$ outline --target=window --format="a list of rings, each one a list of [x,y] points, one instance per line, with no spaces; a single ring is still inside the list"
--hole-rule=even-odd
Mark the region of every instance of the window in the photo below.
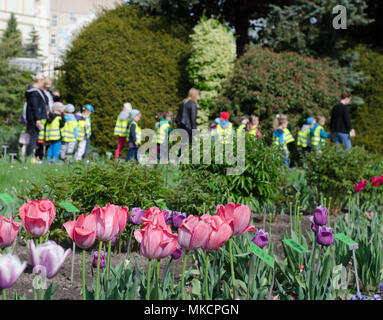
[[[51,43],[50,41],[51,46],[57,45],[56,44],[56,36],[57,35],[53,34],[51,36]]]
[[[52,26],[57,26],[57,16],[52,16]]]

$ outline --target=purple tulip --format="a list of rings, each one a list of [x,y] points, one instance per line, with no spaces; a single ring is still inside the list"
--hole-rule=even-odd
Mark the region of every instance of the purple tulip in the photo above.
[[[163,210],[164,214],[164,218],[167,225],[168,224],[170,223],[172,218],[171,215],[172,217],[172,212],[170,210],[166,209]]]
[[[318,233],[319,229],[319,227],[316,223],[315,225],[314,219],[314,216],[312,216],[309,218],[312,224],[311,225],[311,230],[315,232],[316,233]]]
[[[186,213],[183,213],[175,211],[174,210],[172,220],[172,224],[174,228],[179,228],[181,225],[183,221],[186,217]]]
[[[7,289],[13,286],[13,285],[27,266],[27,262],[21,263],[20,259],[16,256],[10,255],[0,255],[0,289]]]
[[[33,240],[30,240],[31,256],[32,267],[40,266],[44,267],[46,272],[45,276],[49,279],[53,278],[57,275],[61,268],[66,258],[71,254],[72,250],[68,248],[65,252],[61,246],[57,244],[53,241],[48,241],[35,247]]]
[[[334,239],[332,228],[320,227],[319,226],[319,230],[317,234],[317,243],[322,245],[325,246],[329,246],[333,243]]]
[[[266,231],[265,233],[264,230],[260,229],[261,230],[257,230],[255,237],[251,241],[262,249],[268,244],[269,239],[269,235]]]
[[[324,206],[320,206],[315,209],[313,214],[314,218],[314,221],[316,225],[322,226],[327,224],[328,211],[327,208],[323,207]]]
[[[145,215],[146,211],[140,208],[133,208],[129,216],[129,222],[130,222],[136,225],[140,225],[141,224],[141,220],[144,215]]]
[[[172,254],[173,259],[175,260],[179,259],[182,255],[183,250],[181,246],[178,246],[177,248]]]
[[[106,255],[107,254],[103,251],[101,251],[100,264],[100,269],[104,268],[106,264],[106,259],[105,261]],[[97,267],[98,257],[98,251],[95,251],[93,254],[93,261],[92,266],[96,268]]]

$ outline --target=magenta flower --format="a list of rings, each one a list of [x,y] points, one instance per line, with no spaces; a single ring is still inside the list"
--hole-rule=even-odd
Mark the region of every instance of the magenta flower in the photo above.
[[[314,216],[312,216],[309,218],[312,224],[311,225],[311,230],[315,232],[316,234],[319,230],[319,226],[314,222]]]
[[[328,228],[320,226],[317,234],[317,238],[316,239],[318,244],[320,244],[324,246],[330,246],[334,241],[333,231],[332,228]]]
[[[361,191],[364,189],[365,189],[367,181],[368,180],[362,179],[361,179],[359,183],[355,182],[355,192],[359,193]]]
[[[10,255],[0,255],[0,289],[7,289],[13,286],[13,285],[20,276],[27,266],[26,262],[21,263],[20,259],[16,256]]]
[[[262,229],[258,229],[255,236],[252,240],[252,242],[258,246],[262,249],[268,244],[269,240],[269,234],[263,230]]]
[[[129,216],[129,222],[130,222],[136,225],[140,225],[141,224],[141,220],[144,215],[145,215],[146,211],[140,208],[133,208]]]
[[[371,180],[372,183],[374,187],[375,187],[379,186],[382,182],[382,177],[373,177]]]
[[[186,213],[183,213],[175,211],[174,210],[172,220],[172,224],[174,228],[179,228],[181,225],[183,221],[186,217]]]
[[[106,264],[106,253],[103,251],[101,251],[100,262],[100,269],[104,268]],[[95,251],[93,254],[93,260],[92,264],[95,268],[97,267],[98,257],[98,251]]]
[[[315,209],[313,215],[315,225],[322,226],[327,224],[328,211],[327,208],[323,207],[324,206],[320,206]]]
[[[178,246],[177,248],[172,254],[173,259],[175,260],[179,259],[182,255],[183,250],[181,246]]]
[[[169,210],[165,209],[166,210],[163,210],[164,214],[164,218],[167,225],[168,224],[171,222],[172,218],[172,212]]]

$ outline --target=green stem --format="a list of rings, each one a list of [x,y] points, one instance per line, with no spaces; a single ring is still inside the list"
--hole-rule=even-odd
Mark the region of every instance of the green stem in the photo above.
[[[135,229],[133,228],[132,227],[131,233],[129,239],[127,251],[127,257],[126,259],[130,260],[130,248],[133,235]]]
[[[187,249],[185,252],[184,259],[184,261],[182,270],[181,283],[181,292],[182,300],[185,300],[184,283],[184,279],[186,266],[189,252]]]
[[[160,260],[158,259],[156,259],[156,274],[155,283],[156,281],[155,287],[155,291],[157,301],[159,298],[159,280],[160,264]]]
[[[6,299],[6,290],[4,289],[2,289],[3,300],[5,301]]]
[[[151,265],[152,261],[153,260],[149,259],[147,269],[147,285],[146,300],[149,300],[150,298],[150,286],[151,270]]]
[[[97,263],[96,280],[96,295],[95,299],[98,300],[99,298],[99,287],[100,269],[101,251],[103,243],[101,240],[99,243],[98,256]]]
[[[232,245],[232,238],[230,238],[229,241],[229,245],[230,261],[231,271],[232,281],[232,285],[233,289],[234,301],[236,298],[236,289],[235,280],[234,267],[233,262]]]
[[[314,242],[314,247],[313,252],[311,264],[311,275],[310,279],[311,289],[311,300],[314,295],[315,288],[314,285],[314,281],[315,271],[314,269],[315,257],[317,245],[316,236]]]
[[[205,270],[205,300],[209,300],[208,285],[208,272],[209,258],[209,254],[207,250],[205,252],[206,259]]]
[[[253,270],[254,266],[254,254],[251,254],[250,262],[249,266],[248,275],[248,298],[250,301],[250,289],[252,288],[254,276]]]
[[[86,251],[87,250],[83,249],[82,256],[82,286],[83,296],[83,300],[86,300],[86,290],[85,273],[85,263]]]
[[[108,246],[107,261],[106,279],[106,294],[108,291],[108,282],[109,278],[110,264],[110,258],[111,250],[112,240],[109,240]]]

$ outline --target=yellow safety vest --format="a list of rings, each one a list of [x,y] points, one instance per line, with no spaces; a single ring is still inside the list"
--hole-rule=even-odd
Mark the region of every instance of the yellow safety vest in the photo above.
[[[39,131],[38,140],[45,140],[45,131],[45,125],[47,121],[46,119],[41,119],[43,120],[40,120],[42,125],[44,128],[44,129],[40,130]]]
[[[61,116],[56,116],[54,120],[50,123],[47,123],[46,128],[46,141],[57,141],[61,139],[60,122],[61,118],[62,120]]]
[[[248,134],[256,136],[257,134],[257,126],[255,126],[255,127],[248,131],[247,132]]]
[[[239,135],[245,132],[246,125],[245,124],[241,124],[237,129],[237,135]]]
[[[114,135],[116,135],[122,137],[127,137],[128,133],[128,129],[127,126],[129,121],[128,119],[124,121],[120,120],[120,118],[118,115],[114,130]]]
[[[85,138],[85,133],[86,135],[85,129],[86,121],[85,119],[83,120],[77,120],[78,130],[78,134],[77,141],[83,141]]]
[[[67,121],[62,129],[62,141],[65,142],[74,142],[76,141],[75,134],[75,129],[77,125],[77,120],[69,120],[71,121]]]
[[[290,129],[284,128],[286,129],[283,129],[284,134],[284,138],[285,144],[288,144],[294,141],[295,140],[291,134],[289,130]]]
[[[136,136],[137,141],[136,141],[140,146],[141,142],[141,134],[142,130],[141,129],[135,121],[131,121],[128,126],[128,132],[130,136],[131,125],[134,124],[135,124]],[[127,136],[127,140],[129,141],[129,136]]]
[[[216,130],[212,133],[212,136],[220,136],[223,144],[227,144],[232,142],[233,129],[232,128],[232,123],[230,123],[230,124],[226,129],[222,128],[220,124],[217,124]]]
[[[161,144],[163,144],[164,143],[166,138],[168,135],[168,129],[170,128],[170,124],[166,122],[167,123],[163,122],[157,127],[156,134],[156,143]]]
[[[320,135],[320,130],[324,128],[323,127],[319,125],[315,128],[314,134],[311,138],[311,143],[313,147],[317,147],[317,146],[321,145],[321,141],[322,139]]]
[[[298,140],[297,145],[303,147],[301,148],[306,148],[308,145],[308,141],[310,133],[310,129],[305,129],[307,130],[300,130],[298,133]]]

